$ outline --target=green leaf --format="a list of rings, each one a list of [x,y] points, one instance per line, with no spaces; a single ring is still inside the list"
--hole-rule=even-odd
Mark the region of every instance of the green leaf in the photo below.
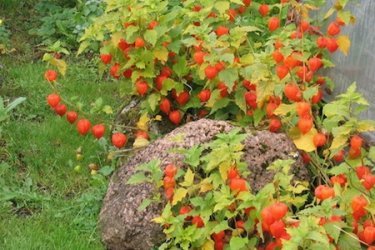
[[[24,97],[19,97],[13,101],[9,104],[8,105],[5,109],[6,112],[9,112],[15,108],[27,99]],[[0,101],[1,103],[1,99]]]
[[[192,186],[192,185],[194,181],[194,177],[195,175],[189,167],[185,174],[184,179],[184,180],[180,185],[184,187],[188,187]]]
[[[105,166],[101,168],[100,168],[98,172],[104,176],[108,176],[112,174],[114,170],[115,169],[111,166]]]
[[[328,68],[335,67],[335,64],[331,61],[327,59],[322,59],[322,62],[325,68]]]
[[[230,249],[233,250],[239,250],[245,247],[248,242],[248,239],[246,238],[236,237],[232,237],[230,241]]]
[[[78,50],[77,55],[77,56],[84,52],[90,45],[91,44],[90,41],[84,40],[86,41],[81,42],[81,43]]]
[[[225,230],[229,228],[228,221],[226,220],[224,220],[222,221],[213,228],[211,232],[213,233],[217,233],[221,231]]]
[[[197,40],[193,37],[190,37],[186,38],[180,41],[187,47],[191,47],[197,45],[198,45],[198,44]]]
[[[341,234],[338,240],[338,248],[341,250],[361,250],[361,246],[357,236],[356,235],[352,233],[347,232]]]
[[[257,108],[254,112],[253,114],[254,120],[254,124],[255,126],[259,125],[259,124],[262,120],[264,117],[266,113],[263,109],[261,109]]]
[[[324,243],[322,244],[327,245],[329,244],[327,239],[326,237],[322,237],[322,234],[320,232],[314,231],[310,231],[306,238],[307,239],[313,240],[314,241]]]
[[[329,18],[335,11],[335,9],[334,8],[330,8],[325,15],[324,18],[325,19]]]
[[[104,113],[109,114],[113,114],[113,110],[111,106],[107,105],[105,105],[102,110]]]
[[[184,105],[181,109],[186,112],[188,109],[193,108],[199,108],[203,105],[202,104],[197,96],[192,96],[188,102],[188,103]]]
[[[375,147],[373,146],[371,146],[369,150],[368,156],[367,157],[371,160],[375,162]]]
[[[234,55],[231,53],[226,53],[220,56],[220,58],[221,61],[227,62],[231,64],[233,63],[234,59]]]
[[[176,76],[182,77],[188,74],[189,72],[189,67],[187,66],[187,62],[185,57],[180,57],[177,59],[177,63],[173,66],[173,71],[178,75]]]
[[[236,29],[242,32],[251,32],[258,31],[262,31],[262,30],[255,26],[242,26],[240,27],[236,27]]]
[[[144,211],[152,202],[152,200],[150,199],[146,199],[148,198],[144,199],[138,208],[138,211]]]
[[[218,10],[220,14],[224,14],[225,12],[229,10],[230,6],[230,3],[226,1],[217,1],[214,6],[216,6],[214,7]]]
[[[214,207],[213,211],[216,212],[223,209],[228,207],[233,202],[230,198],[230,194],[228,192],[227,196],[225,193],[219,192],[215,192],[214,196],[215,198],[216,205]]]
[[[243,5],[243,1],[241,0],[230,0],[231,3],[235,3],[241,5]]]
[[[177,83],[173,80],[169,78],[167,80],[166,78],[163,82],[162,88],[160,92],[162,95],[166,96],[168,92],[169,91],[173,89]]]
[[[153,46],[155,46],[155,45],[157,41],[157,32],[154,30],[147,30],[144,34],[144,36],[145,40]]]
[[[154,93],[150,95],[149,94],[148,100],[147,98],[149,106],[153,112],[155,111],[158,104],[160,100],[160,95],[158,93]]]
[[[137,26],[132,26],[134,25],[130,26],[126,29],[126,40],[129,41],[134,41],[135,39],[134,35],[139,29],[139,27]]]
[[[268,68],[268,65],[260,62],[255,62],[255,63],[246,67],[241,69],[241,75],[246,79],[252,80],[250,81],[256,83],[262,81],[262,83],[258,85],[268,85],[263,81],[267,81],[270,74],[270,72]],[[271,81],[273,84],[274,86],[274,83],[275,82]]]
[[[350,172],[350,166],[349,166],[345,163],[343,163],[338,166],[336,166],[328,170],[328,173],[332,174],[332,175],[347,174]]]
[[[135,185],[137,184],[144,183],[148,178],[144,175],[146,174],[142,173],[138,172],[140,173],[136,173],[129,178],[129,179],[126,183],[131,185]]]
[[[46,52],[43,56],[42,61],[48,62],[53,59],[53,56],[51,54],[47,53]]]
[[[230,99],[226,98],[222,98],[215,102],[211,110],[210,114],[212,114],[216,112],[217,110],[227,107],[230,102]]]
[[[327,233],[334,239],[335,243],[337,243],[340,236],[342,227],[341,223],[333,222],[329,222],[325,224],[324,223],[324,227]]]
[[[318,89],[318,88],[316,85],[315,87],[307,88],[303,93],[303,95],[304,99],[308,100],[312,98],[316,93],[317,95]]]
[[[345,24],[349,24],[349,21],[350,23],[352,17],[352,13],[349,11],[347,11],[341,10],[337,12],[337,14],[338,18],[339,18],[343,21],[344,21]]]
[[[246,113],[247,109],[246,105],[246,101],[244,97],[245,92],[246,94],[246,89],[242,88],[237,88],[236,92],[235,93],[235,102],[240,109],[245,113]]]
[[[200,163],[200,157],[204,149],[198,146],[195,146],[187,150],[184,154],[184,162],[189,165],[193,167],[197,167]]]
[[[345,104],[335,103],[328,103],[323,107],[323,111],[324,115],[328,117],[339,116],[348,117],[350,114],[348,108]]]
[[[237,81],[239,76],[238,75],[238,70],[234,68],[228,68],[226,69],[221,71],[218,76],[220,81],[224,82],[224,83],[228,88],[228,92],[231,92],[235,83],[235,81]]]
[[[97,99],[96,100],[94,104],[96,108],[101,108],[101,107],[103,104],[103,99],[104,98],[100,97]]]

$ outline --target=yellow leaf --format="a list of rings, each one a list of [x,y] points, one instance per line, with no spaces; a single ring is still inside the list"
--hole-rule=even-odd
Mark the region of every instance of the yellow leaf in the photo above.
[[[80,45],[77,53],[77,57],[79,55],[84,51],[90,46],[90,42],[86,40],[87,41],[83,41]]]
[[[183,200],[187,194],[187,189],[183,188],[178,188],[175,192],[173,198],[172,205],[176,205],[179,201]]]
[[[295,194],[299,194],[306,190],[308,190],[308,186],[309,186],[308,182],[296,182],[295,185],[291,186],[288,187],[287,190],[293,192]]]
[[[203,193],[204,193],[209,191],[213,189],[213,186],[210,179],[207,178],[205,179],[202,181],[201,180],[200,187],[200,191],[198,192]]]
[[[335,11],[335,9],[334,8],[330,8],[325,15],[324,18],[325,19],[329,18]]]
[[[161,47],[156,49],[153,51],[154,57],[163,62],[166,62],[168,59],[168,53],[169,53],[167,49],[165,47]]]
[[[133,148],[138,148],[147,147],[145,146],[149,145],[149,141],[147,139],[143,138],[136,138],[133,144]]]
[[[343,54],[348,55],[349,50],[351,45],[351,42],[348,36],[344,35],[342,35],[337,38],[337,41],[339,48],[343,53]]]
[[[58,70],[61,74],[61,75],[65,76],[67,68],[67,65],[65,61],[59,59],[53,58],[50,61],[50,63],[58,68]]]
[[[215,7],[219,12],[221,14],[225,13],[230,7],[230,3],[225,1],[218,1],[215,3]]]
[[[248,200],[252,199],[253,194],[252,196],[251,191],[250,189],[249,192],[241,192],[236,195],[236,199],[242,201],[250,201]]]
[[[241,235],[243,233],[243,229],[241,228],[233,230],[231,236],[234,237]]]
[[[280,201],[287,203],[290,203],[296,206],[296,207],[300,207],[304,204],[305,204],[307,199],[307,195],[298,196],[294,196],[286,195],[281,198],[280,197]]]
[[[219,169],[220,174],[223,180],[226,181],[227,179],[227,175],[229,168],[230,170],[231,164],[230,162],[224,162],[220,164]]]
[[[299,127],[293,127],[288,131],[288,135],[292,140],[297,139],[300,137],[301,133],[299,129],[297,128]]]
[[[212,108],[217,101],[221,98],[220,94],[220,90],[216,89],[211,92],[211,96],[209,100],[206,104],[206,107],[211,108]]]
[[[117,47],[119,42],[121,38],[123,38],[124,35],[122,33],[118,32],[113,34],[112,33],[111,40],[111,41],[114,47]]]
[[[159,224],[163,224],[164,222],[164,218],[160,216],[160,217],[153,218],[152,221]]]
[[[111,106],[107,105],[105,105],[102,110],[104,113],[109,114],[113,114],[113,110]]]
[[[339,148],[345,145],[348,140],[349,136],[350,135],[341,134],[341,135],[334,137],[334,138],[331,145],[330,150],[338,149]]]
[[[185,136],[187,136],[183,133],[178,133],[178,134],[171,136],[168,138],[171,142],[181,143],[182,142],[185,140]]]
[[[375,130],[375,122],[371,120],[366,120],[362,121],[360,121],[359,120],[357,129],[359,133],[373,131]]]
[[[156,115],[154,119],[156,121],[162,121],[162,116],[160,115]]]
[[[43,56],[42,61],[50,62],[53,57],[51,54],[47,53],[46,52]]]
[[[317,134],[317,130],[314,128],[312,128],[309,132],[305,134],[301,134],[298,138],[293,139],[294,144],[295,144],[298,149],[303,150],[307,152],[311,152],[317,149],[313,142],[313,137]]]
[[[280,105],[274,112],[275,115],[280,115],[285,116],[286,114],[291,112],[292,111],[296,110],[296,105],[294,104],[284,104],[284,103]]]
[[[137,128],[141,130],[148,131],[148,123],[150,120],[147,113],[146,113],[142,115],[137,123]]]
[[[349,24],[350,21],[352,16],[350,11],[347,11],[341,10],[337,12],[337,17],[341,19],[345,24]]]
[[[258,103],[262,103],[270,96],[274,94],[275,86],[275,82],[273,81],[263,81],[259,82],[256,82],[256,88]]]
[[[203,245],[201,249],[204,250],[214,250],[214,242],[210,239],[208,239]]]
[[[253,55],[249,53],[250,54],[247,54],[243,56],[242,56],[240,60],[241,64],[246,65],[252,64],[254,61],[254,57]]]
[[[307,9],[306,10],[306,11],[311,10],[318,10],[319,8],[313,5],[307,4],[302,4],[304,5],[300,7],[303,8]]]
[[[210,64],[206,63],[204,63],[199,67],[198,74],[200,79],[203,80],[205,79],[205,71],[206,67]]]
[[[180,185],[185,187],[189,187],[193,184],[194,180],[194,176],[195,176],[191,169],[189,168],[186,172],[184,178],[184,183],[183,181]]]

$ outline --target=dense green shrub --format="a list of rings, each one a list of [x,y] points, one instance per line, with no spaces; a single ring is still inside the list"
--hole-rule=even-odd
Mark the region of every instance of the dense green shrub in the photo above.
[[[1,1],[0,2],[0,10],[5,10],[7,11],[22,8],[26,6],[31,6],[36,4],[37,0],[25,0],[21,1],[17,0],[3,0]]]
[[[59,40],[62,42],[62,45],[70,49],[77,47],[79,38],[81,37],[86,27],[88,27],[91,23],[93,18],[102,14],[104,8],[104,4],[102,0],[93,0],[79,1],[73,5],[71,1],[55,1],[41,0],[36,6],[36,10],[40,19],[40,23],[41,24],[30,30],[30,33],[40,38],[42,44],[47,46],[52,44]],[[94,50],[95,46],[93,46]]]

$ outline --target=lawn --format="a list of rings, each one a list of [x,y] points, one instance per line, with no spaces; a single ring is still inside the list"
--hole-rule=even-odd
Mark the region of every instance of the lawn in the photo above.
[[[83,137],[78,135],[74,126],[70,125],[65,119],[55,115],[46,104],[46,97],[51,91],[47,83],[43,80],[44,64],[40,63],[21,63],[17,61],[13,61],[11,57],[5,57],[1,64],[5,67],[1,70],[0,94],[7,99],[13,99],[20,96],[28,98],[12,114],[10,120],[4,125],[0,151],[0,249],[103,249],[97,229],[97,218],[100,208],[102,199],[106,190],[108,179],[100,175],[91,176],[87,165],[94,162],[100,166],[111,165],[111,162],[102,162],[103,156],[101,146],[91,137]],[[96,64],[85,61],[70,61],[67,76],[59,81],[64,95],[71,97],[77,102],[85,104],[82,110],[88,110],[90,104],[100,97],[104,98],[103,103],[116,107],[121,101],[116,94],[116,83],[102,80],[98,78]],[[76,149],[82,148],[83,159],[79,162],[76,158]],[[77,165],[82,166],[80,171],[75,170]]]

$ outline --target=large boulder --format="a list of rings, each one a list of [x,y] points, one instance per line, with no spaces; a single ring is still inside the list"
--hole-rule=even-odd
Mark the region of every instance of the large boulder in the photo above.
[[[181,167],[183,156],[170,150],[174,148],[189,148],[195,145],[206,143],[214,139],[217,134],[229,131],[235,127],[227,122],[202,119],[187,124],[174,130],[170,133],[152,143],[147,147],[131,156],[126,164],[119,169],[113,176],[110,182],[100,215],[100,225],[103,241],[109,249],[139,249],[143,250],[150,249],[155,245],[161,243],[164,238],[161,227],[150,221],[161,213],[164,204],[153,204],[143,211],[137,210],[143,199],[150,197],[152,188],[149,184],[127,185],[126,182],[135,171],[136,166],[154,159],[160,159],[163,166],[176,161]],[[245,141],[244,158],[251,172],[249,179],[252,190],[256,191],[272,180],[274,173],[265,170],[269,164],[278,159],[294,158],[296,161],[292,169],[297,179],[308,180],[309,173],[304,167],[301,158],[292,142],[283,134],[271,133],[267,131],[259,131],[249,135]]]

